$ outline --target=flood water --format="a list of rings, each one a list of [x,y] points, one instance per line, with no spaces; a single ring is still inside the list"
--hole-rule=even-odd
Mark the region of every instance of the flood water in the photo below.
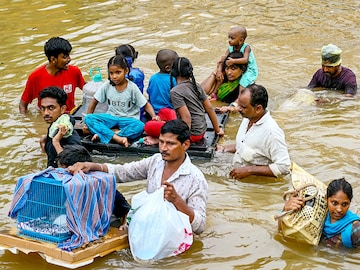
[[[0,5],[1,26],[0,61],[0,173],[1,177],[0,196],[0,229],[8,229],[16,224],[7,215],[16,181],[21,176],[44,169],[46,165],[46,156],[39,150],[39,137],[46,132],[47,126],[36,110],[34,101],[26,116],[18,114],[18,105],[27,77],[34,68],[46,62],[43,50],[44,42],[55,35],[69,39],[73,47],[71,63],[79,66],[88,81],[89,68],[100,66],[104,72],[108,59],[113,55],[115,46],[126,43],[132,44],[140,54],[133,66],[141,67],[146,75],[146,85],[150,76],[157,71],[155,56],[159,49],[168,48],[176,50],[179,55],[187,57],[192,61],[196,78],[199,82],[214,70],[216,61],[227,49],[227,32],[231,25],[242,24],[248,29],[247,43],[251,44],[259,67],[258,83],[265,86],[270,94],[269,109],[285,132],[291,159],[307,171],[326,183],[335,178],[344,177],[354,186],[354,198],[350,209],[360,213],[360,185],[359,181],[360,161],[360,113],[359,98],[343,99],[340,94],[329,91],[319,91],[318,95],[328,100],[325,104],[314,106],[301,105],[285,110],[279,109],[297,89],[305,87],[320,64],[320,49],[324,44],[333,43],[343,49],[343,64],[359,75],[360,14],[358,0],[328,1],[320,0],[272,1],[256,0],[250,1],[206,0],[178,1],[124,0],[73,1],[59,0],[1,0]],[[232,154],[217,154],[212,161],[194,161],[204,173],[209,182],[208,219],[206,230],[201,236],[197,236],[191,249],[179,256],[144,265],[134,261],[129,250],[118,251],[103,258],[97,258],[94,263],[81,269],[308,269],[360,269],[360,254],[354,250],[334,249],[323,246],[311,247],[284,240],[277,232],[276,223],[270,218],[282,208],[282,194],[289,187],[286,180],[266,182],[261,179],[235,182],[228,178]],[[63,269],[47,263],[36,254],[25,255],[6,252],[0,256],[0,269]],[[238,115],[232,115],[226,129],[226,135],[221,143],[233,143],[241,120]],[[133,195],[144,189],[144,182],[117,185],[129,200]],[[128,159],[103,159],[96,157],[99,161],[124,162]],[[78,104],[82,97],[80,90],[77,95]]]

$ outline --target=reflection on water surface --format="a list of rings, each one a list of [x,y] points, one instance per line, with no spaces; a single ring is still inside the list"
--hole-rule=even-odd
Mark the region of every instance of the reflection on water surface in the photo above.
[[[354,198],[351,209],[359,212],[360,188],[358,181],[360,163],[359,98],[344,100],[337,93],[326,91],[316,92],[330,102],[314,106],[301,106],[281,110],[281,105],[290,99],[295,91],[306,86],[315,70],[320,67],[320,49],[324,44],[333,43],[343,49],[343,65],[351,68],[359,75],[359,30],[358,1],[345,0],[341,2],[317,1],[243,1],[239,3],[224,0],[166,1],[77,1],[43,1],[5,0],[0,3],[0,14],[3,18],[0,33],[4,40],[0,45],[0,89],[2,94],[0,120],[0,171],[2,176],[0,221],[3,229],[15,225],[7,216],[9,206],[16,180],[20,176],[43,169],[46,163],[46,157],[39,149],[39,137],[46,132],[47,127],[33,105],[29,115],[18,115],[18,103],[27,77],[33,69],[46,61],[43,51],[44,42],[52,36],[61,36],[70,40],[73,46],[72,63],[79,66],[88,80],[89,68],[100,66],[105,72],[107,60],[113,55],[115,46],[124,43],[131,43],[140,53],[134,65],[142,68],[146,76],[146,83],[151,75],[157,71],[155,60],[156,52],[162,48],[169,48],[190,59],[194,65],[195,76],[199,82],[215,69],[215,63],[227,48],[227,32],[230,26],[241,23],[248,28],[247,42],[252,45],[259,68],[258,82],[266,87],[270,93],[269,109],[285,132],[292,160],[317,177],[327,183],[333,178],[346,177],[354,186]],[[96,260],[84,269],[141,269],[145,268],[210,269],[224,268],[255,269],[326,269],[358,269],[360,264],[358,252],[351,250],[332,250],[323,246],[309,247],[286,241],[276,232],[276,224],[270,217],[282,208],[281,195],[288,187],[287,180],[272,181],[268,184],[261,180],[236,182],[227,178],[231,160],[231,154],[218,155],[210,162],[194,161],[206,175],[209,182],[208,224],[205,233],[196,238],[192,247],[186,254],[147,265],[134,262],[128,249]],[[0,256],[0,263],[3,269],[61,269],[45,263],[38,255],[14,255],[7,252]],[[241,120],[239,116],[233,115],[228,123],[223,143],[233,143]],[[117,185],[129,199],[144,188],[144,182]],[[123,162],[127,160],[110,158],[105,160],[112,162]],[[100,161],[104,161],[100,156],[95,158]],[[81,91],[77,99],[81,101]]]

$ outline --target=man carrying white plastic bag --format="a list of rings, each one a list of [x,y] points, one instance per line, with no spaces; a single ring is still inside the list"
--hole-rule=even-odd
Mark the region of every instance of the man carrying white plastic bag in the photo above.
[[[134,258],[142,260],[156,260],[171,256],[177,255],[185,251],[190,248],[193,242],[193,237],[192,230],[188,216],[175,208],[174,204],[164,199],[164,187],[162,187],[150,194],[144,191],[136,195],[132,198],[132,203],[133,207],[129,216],[131,219],[128,230],[130,249]]]
[[[193,233],[198,234],[204,232],[206,221],[206,204],[208,189],[208,184],[203,174],[196,166],[192,164],[190,158],[186,152],[190,145],[190,133],[189,126],[182,120],[177,119],[165,123],[161,129],[161,133],[159,139],[159,153],[139,161],[123,164],[102,164],[86,162],[84,163],[78,163],[68,168],[71,172],[75,173],[82,169],[85,172],[92,170],[100,170],[114,174],[117,182],[126,182],[147,179],[147,187],[146,191],[149,197],[156,197],[158,192],[162,192],[160,188],[163,186],[163,202],[171,207],[176,208],[177,212],[180,216],[185,216],[190,224]],[[143,231],[150,229],[157,230],[152,226],[160,226],[158,225],[145,224],[150,218],[171,229],[169,222],[164,222],[163,212],[160,210],[161,216],[156,212],[151,213],[151,210],[141,210],[147,213],[147,218],[139,211],[149,203],[137,203],[134,197],[132,208],[136,210],[132,215],[129,227],[129,240],[131,249],[133,254],[137,254],[137,246],[131,244],[133,237],[139,237],[138,233],[132,234],[133,227],[142,226]],[[159,240],[165,232],[162,230],[150,232],[146,235],[142,234],[143,240],[149,240],[150,244],[154,247],[158,244]],[[181,247],[169,255],[146,255],[146,260],[154,259],[178,254],[189,248],[184,240]],[[173,230],[171,234],[167,234],[167,238],[171,239],[175,238]],[[141,218],[144,225],[139,221],[132,223],[134,218]],[[164,242],[161,249],[166,249],[169,244]],[[146,200],[140,196],[140,192],[138,199]],[[155,206],[153,211],[159,211]],[[164,206],[158,203],[159,208]],[[191,230],[185,232],[191,234]],[[191,239],[192,244],[192,235],[187,240]],[[140,204],[144,206],[139,207]]]

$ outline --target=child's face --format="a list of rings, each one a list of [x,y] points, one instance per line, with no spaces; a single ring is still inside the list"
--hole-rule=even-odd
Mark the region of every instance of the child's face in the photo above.
[[[238,46],[243,44],[244,43],[244,39],[240,33],[238,32],[237,32],[230,30],[228,34],[228,42],[230,46]]]
[[[116,85],[120,85],[125,83],[126,81],[125,77],[128,72],[128,70],[127,68],[125,69],[119,66],[115,65],[110,65],[108,69],[109,76],[111,81]]]

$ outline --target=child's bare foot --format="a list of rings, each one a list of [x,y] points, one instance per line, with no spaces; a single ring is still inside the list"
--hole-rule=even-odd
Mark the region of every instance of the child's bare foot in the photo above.
[[[125,232],[128,228],[127,227],[127,213],[123,218],[123,223],[119,228],[119,230],[124,230]]]
[[[94,134],[91,139],[91,141],[95,142],[98,141],[99,141],[99,136],[96,134]]]
[[[146,136],[145,138],[144,136],[144,144],[147,145],[154,145],[159,143],[159,140],[156,138],[150,136]]]
[[[121,225],[119,228],[119,230],[124,231],[122,230],[127,230],[127,225],[125,224],[126,225]]]
[[[128,139],[125,137],[117,136],[119,135],[115,134],[114,135],[112,139],[119,144],[124,145],[122,146],[128,147],[129,145]]]

